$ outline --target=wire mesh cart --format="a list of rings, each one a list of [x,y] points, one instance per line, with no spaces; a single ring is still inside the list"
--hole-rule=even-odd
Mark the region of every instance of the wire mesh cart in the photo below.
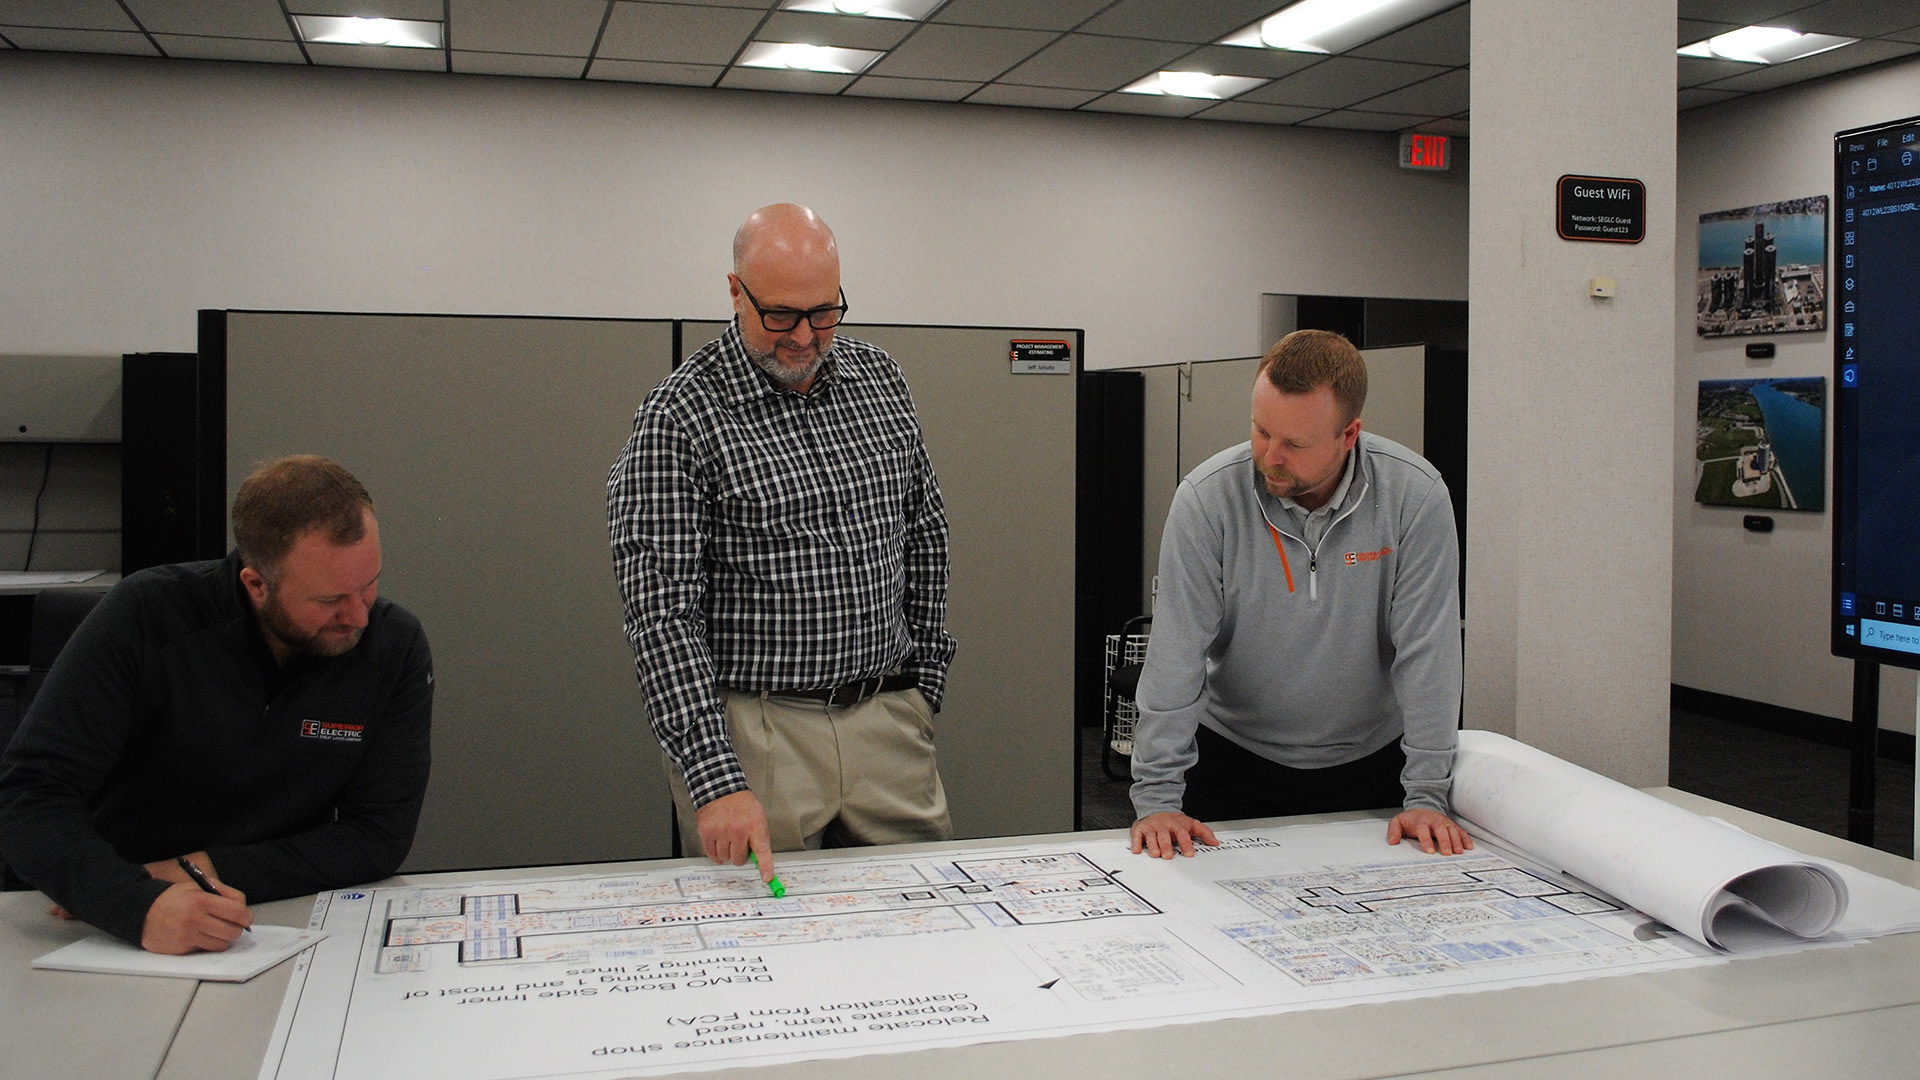
[[[1138,616],[1128,621],[1119,634],[1107,634],[1103,675],[1103,725],[1101,762],[1103,771],[1111,779],[1125,781],[1130,779],[1130,761],[1138,709],[1135,697],[1146,653],[1151,616]]]

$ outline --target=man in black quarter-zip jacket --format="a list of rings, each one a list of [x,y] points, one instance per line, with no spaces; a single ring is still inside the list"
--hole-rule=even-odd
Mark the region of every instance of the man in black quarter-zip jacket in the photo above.
[[[155,567],[122,580],[84,621],[56,662],[0,763],[0,859],[56,902],[55,914],[75,916],[154,952],[224,950],[253,920],[247,904],[371,881],[394,873],[410,848],[428,777],[432,676],[428,645],[417,618],[376,594],[381,562],[378,528],[367,491],[344,468],[321,457],[297,456],[268,463],[243,483],[232,510],[237,549],[224,560]],[[208,877],[212,893],[192,882],[183,860]]]

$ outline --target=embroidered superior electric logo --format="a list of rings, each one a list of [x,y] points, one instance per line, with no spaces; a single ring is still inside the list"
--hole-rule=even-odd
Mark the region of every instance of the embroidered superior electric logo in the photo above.
[[[1349,552],[1344,555],[1345,565],[1352,566],[1365,562],[1377,561],[1393,553],[1392,547],[1384,547],[1375,551],[1365,552]]]
[[[301,737],[332,741],[357,743],[361,741],[364,729],[362,725],[326,722],[314,720],[301,721],[300,731]]]

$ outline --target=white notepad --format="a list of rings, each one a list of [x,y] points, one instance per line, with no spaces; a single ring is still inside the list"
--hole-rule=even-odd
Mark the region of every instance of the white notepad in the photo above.
[[[100,973],[189,978],[207,981],[244,982],[327,937],[324,931],[258,924],[223,952],[200,952],[177,957],[151,953],[102,932],[34,959],[33,968]]]

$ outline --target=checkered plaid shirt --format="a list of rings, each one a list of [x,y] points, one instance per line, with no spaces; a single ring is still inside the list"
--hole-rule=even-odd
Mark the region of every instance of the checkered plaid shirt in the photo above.
[[[748,787],[725,728],[722,688],[765,690],[831,686],[902,669],[937,709],[956,644],[945,628],[949,566],[947,519],[903,375],[884,350],[838,336],[808,396],[778,388],[751,362],[735,326],[697,352],[648,394],[637,412],[631,436],[608,478],[608,511],[614,566],[624,600],[625,626],[654,733],[685,774],[695,806]]]

